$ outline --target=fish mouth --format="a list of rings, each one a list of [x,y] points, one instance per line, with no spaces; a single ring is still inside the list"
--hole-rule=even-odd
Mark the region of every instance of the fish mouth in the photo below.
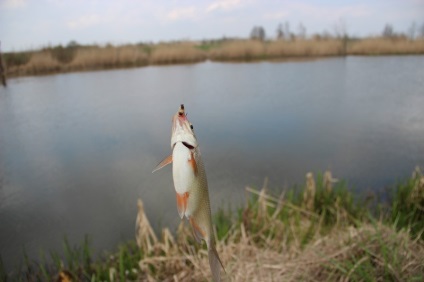
[[[197,141],[192,129],[192,126],[188,120],[186,115],[185,110],[184,104],[181,104],[178,111],[174,116],[173,119],[171,143],[171,147],[173,148],[177,142],[182,142],[184,146],[191,150],[197,147]]]
[[[185,107],[184,109],[184,104],[182,104],[181,103],[180,108],[178,112],[179,116],[183,116],[185,113],[185,109],[184,111]]]
[[[184,127],[184,123],[187,122],[188,122],[185,111],[184,104],[181,104],[179,109],[177,113],[174,118],[174,129],[176,125],[175,123],[178,122],[180,127]]]

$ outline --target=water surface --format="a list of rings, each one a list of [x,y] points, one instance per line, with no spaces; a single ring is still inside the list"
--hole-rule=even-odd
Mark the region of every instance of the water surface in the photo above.
[[[154,227],[167,226],[173,228],[180,222],[176,209],[170,166],[152,175],[151,170],[170,152],[171,118],[181,103],[185,104],[199,141],[208,176],[213,209],[241,203],[245,197],[245,185],[261,186],[265,177],[269,177],[269,188],[276,190],[303,183],[306,172],[330,169],[336,177],[346,179],[352,189],[359,191],[377,191],[408,177],[416,165],[424,165],[424,56],[400,57],[353,57],[305,62],[266,62],[235,64],[206,62],[201,64],[65,74],[11,79],[7,88],[0,91],[0,253],[9,269],[16,268],[24,246],[30,256],[37,257],[40,250],[61,250],[64,234],[74,243],[82,242],[84,234],[90,234],[94,250],[112,250],[120,240],[133,239],[136,213],[136,200],[139,196],[144,200],[146,211]]]

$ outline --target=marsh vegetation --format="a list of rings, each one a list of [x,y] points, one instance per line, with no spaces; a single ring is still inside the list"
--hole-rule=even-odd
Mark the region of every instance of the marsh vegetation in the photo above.
[[[218,241],[218,251],[226,268],[226,277],[231,281],[364,281],[423,281],[424,267],[424,176],[418,167],[410,179],[393,186],[388,192],[388,200],[383,201],[374,196],[355,197],[343,181],[335,181],[329,172],[315,177],[309,172],[305,186],[283,190],[279,196],[268,192],[266,180],[261,189],[246,187],[246,202],[243,207],[235,209],[220,209],[214,216]],[[53,252],[46,254],[42,253],[37,261],[31,260],[25,255],[20,270],[8,274],[0,267],[2,282],[12,277],[20,281],[52,280],[61,277],[72,277],[77,280],[90,281],[204,281],[210,280],[206,248],[195,243],[188,225],[182,222],[175,233],[164,227],[158,236],[150,225],[141,200],[138,200],[136,240],[121,244],[115,252],[96,258],[91,254],[89,241],[87,237],[81,246],[70,246],[65,237],[63,257]]]
[[[65,46],[46,47],[39,50],[20,52],[10,52],[4,54],[7,75],[11,77],[15,76],[47,74],[51,73],[119,68],[138,67],[150,65],[179,64],[195,63],[208,60],[217,61],[236,61],[279,60],[310,59],[326,57],[343,56],[393,55],[424,54],[424,38],[412,40],[402,37],[387,38],[383,37],[360,39],[315,37],[310,39],[299,38],[287,40],[283,39],[275,40],[233,39],[224,39],[195,42],[191,41],[184,41],[154,44],[152,43],[116,46],[79,45],[73,42]]]

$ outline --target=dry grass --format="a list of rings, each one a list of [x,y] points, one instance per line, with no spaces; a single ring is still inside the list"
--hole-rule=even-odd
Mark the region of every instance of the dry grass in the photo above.
[[[62,62],[53,56],[54,52],[46,50],[37,52],[30,53],[28,61],[24,64],[8,65],[7,71],[10,76],[25,75],[33,75],[57,72],[61,72],[81,70],[90,70],[116,68],[140,66],[147,65],[148,63],[148,55],[141,48],[134,46],[122,46],[120,47],[94,47],[80,48],[76,51],[72,50],[71,58],[69,62]]]
[[[348,53],[352,55],[376,55],[399,54],[424,54],[424,39],[418,39],[414,41],[403,39],[372,38],[368,38],[370,39],[359,40],[351,44],[348,49]]]
[[[68,68],[77,70],[78,69],[86,70],[89,69],[99,69],[117,67],[127,67],[145,65],[148,63],[148,57],[146,53],[138,47],[134,46],[125,46],[121,47],[111,47],[99,48],[95,47],[91,48],[78,49],[74,59],[69,63]]]
[[[219,210],[215,216],[217,249],[225,267],[224,281],[424,281],[424,175],[418,167],[410,179],[397,185],[393,192],[389,209],[382,209],[378,215],[378,220],[369,212],[370,208],[363,201],[354,202],[343,181],[337,181],[327,172],[314,178],[310,172],[306,176],[306,185],[301,189],[284,190],[278,198],[267,192],[267,180],[259,191],[246,186],[247,203],[235,213]],[[131,241],[118,246],[118,251],[93,262],[88,239],[86,236],[82,245],[72,246],[65,236],[63,257],[52,251],[50,263],[41,253],[40,261],[31,261],[24,252],[24,266],[11,273],[6,273],[0,256],[0,281],[55,281],[57,277],[70,277],[75,281],[210,281],[211,277],[205,245],[196,244],[188,225],[182,222],[174,235],[166,228],[162,229],[160,237],[155,234],[144,211],[143,204],[139,199],[136,226],[136,243]]]
[[[173,64],[201,62],[207,59],[217,61],[253,61],[251,60],[314,58],[332,56],[359,55],[388,55],[411,54],[424,54],[424,39],[411,40],[403,39],[370,38],[358,40],[347,40],[331,39],[310,39],[306,40],[300,39],[289,41],[281,40],[264,42],[255,40],[235,40],[215,41],[201,44],[193,42],[181,42],[146,45],[128,45],[115,47],[111,46],[105,47],[60,47],[48,48],[40,51],[4,54],[8,76],[40,74],[58,72],[143,66],[151,64]]]
[[[270,42],[267,48],[266,52],[267,56],[274,58],[287,57],[304,57],[302,56],[311,57],[334,56],[342,56],[344,51],[343,46],[343,41],[334,39],[332,40],[307,40],[285,41],[274,41]]]
[[[61,67],[61,66],[57,60],[55,60],[49,52],[35,52],[30,58],[27,64],[26,64],[18,69],[17,71],[22,72],[26,74],[31,74],[50,73],[60,71]]]
[[[214,49],[209,52],[209,57],[211,60],[226,61],[240,61],[256,59],[261,58],[265,53],[265,47],[264,43],[259,41],[253,40],[247,40],[245,41],[233,41],[225,42],[220,46]]]
[[[197,49],[193,43],[189,42],[183,42],[185,43],[173,44],[161,44],[153,48],[149,61],[152,64],[169,64],[188,63],[192,63],[206,60],[206,54],[204,51]]]
[[[247,187],[245,191],[257,195],[257,200],[244,207],[242,222],[233,224],[225,236],[218,241],[217,249],[226,269],[224,281],[396,281],[424,279],[424,244],[420,239],[413,240],[407,231],[398,231],[394,228],[378,222],[364,223],[357,227],[345,224],[348,213],[341,206],[339,212],[341,219],[334,228],[325,232],[321,215],[292,204],[285,199],[284,193],[278,198],[268,195],[264,186],[260,192]],[[183,222],[179,227],[176,240],[167,229],[162,230],[162,240],[155,240],[150,225],[144,220],[143,226],[136,235],[140,246],[147,253],[139,262],[142,275],[138,278],[144,281],[210,281],[211,278],[206,250],[193,244],[191,232]],[[139,208],[139,218],[146,218],[143,210]]]

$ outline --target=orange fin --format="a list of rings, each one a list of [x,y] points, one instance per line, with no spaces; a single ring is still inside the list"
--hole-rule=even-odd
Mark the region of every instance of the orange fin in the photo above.
[[[195,221],[193,217],[190,217],[189,220],[193,230],[194,236],[197,242],[200,243],[202,239],[204,239],[206,234],[205,233],[198,225]]]
[[[189,194],[190,193],[186,192],[182,194],[176,193],[177,206],[179,215],[181,219],[183,218],[186,210],[188,201]]]
[[[158,170],[171,163],[172,163],[172,155],[170,155],[167,157],[158,164],[152,172],[153,173]]]
[[[190,159],[188,161],[190,164],[194,172],[195,176],[197,176],[198,169],[197,168],[197,164],[195,160],[193,152],[191,152]]]

